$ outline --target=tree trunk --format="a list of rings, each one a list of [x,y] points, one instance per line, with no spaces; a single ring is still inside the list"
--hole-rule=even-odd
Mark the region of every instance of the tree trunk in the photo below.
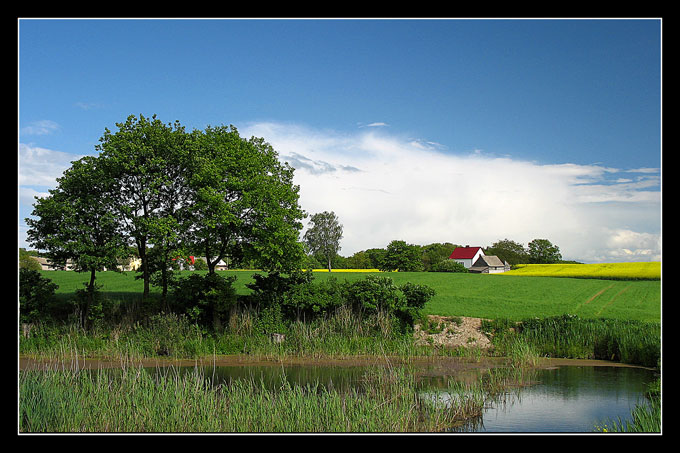
[[[81,309],[81,325],[84,330],[89,330],[89,312],[94,302],[94,293],[95,289],[94,287],[96,276],[96,269],[93,268],[90,272],[90,278],[89,282],[87,286],[87,294],[85,304]]]
[[[138,243],[138,251],[141,261],[142,272],[143,282],[143,300],[147,299],[149,295],[149,273],[148,260],[146,250],[146,239],[140,239]]]

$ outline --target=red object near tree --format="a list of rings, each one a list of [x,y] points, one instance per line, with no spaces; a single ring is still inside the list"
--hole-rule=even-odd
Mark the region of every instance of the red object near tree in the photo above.
[[[188,262],[192,265],[194,265],[195,261],[195,257],[193,256],[189,256],[186,261]],[[173,257],[172,261],[177,261],[175,260],[180,259],[183,257],[178,256],[174,258]]]

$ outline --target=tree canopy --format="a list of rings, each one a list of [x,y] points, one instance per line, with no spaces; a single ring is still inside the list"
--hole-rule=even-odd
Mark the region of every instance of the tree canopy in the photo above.
[[[528,243],[528,254],[531,263],[538,264],[551,264],[561,261],[562,257],[558,246],[554,245],[547,239],[535,239]]]
[[[129,255],[129,245],[134,245],[141,262],[144,297],[148,296],[152,272],[159,272],[164,297],[168,285],[170,261],[174,258],[191,254],[206,256],[209,273],[214,273],[215,265],[223,258],[247,259],[266,271],[287,271],[297,268],[304,255],[299,236],[305,214],[299,205],[299,187],[293,184],[293,168],[279,161],[277,152],[261,138],[243,139],[233,126],[208,127],[188,133],[180,123],[166,124],[156,118],[130,115],[125,122],[116,124],[117,132],[106,129],[97,146],[98,156],[89,156],[72,163],[49,196],[35,199],[33,219],[28,218],[28,241],[57,263],[74,262],[78,270],[91,270],[93,288],[94,272],[106,268],[115,270],[118,260]]]

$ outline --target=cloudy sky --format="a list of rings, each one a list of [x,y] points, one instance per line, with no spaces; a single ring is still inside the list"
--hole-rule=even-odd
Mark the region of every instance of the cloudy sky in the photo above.
[[[130,114],[156,115],[166,123],[178,120],[189,129],[233,123],[244,136],[264,137],[295,170],[295,182],[300,186],[301,206],[309,213],[334,210],[344,227],[341,255],[388,244],[394,238],[421,245],[442,242],[487,246],[505,237],[523,244],[542,237],[559,246],[564,258],[590,262],[661,260],[661,21],[652,19],[610,20],[459,20],[449,19],[387,20],[20,20],[19,27],[18,235],[20,246],[26,247],[24,218],[30,214],[33,197],[45,194],[74,159],[92,154],[106,127],[112,130]]]

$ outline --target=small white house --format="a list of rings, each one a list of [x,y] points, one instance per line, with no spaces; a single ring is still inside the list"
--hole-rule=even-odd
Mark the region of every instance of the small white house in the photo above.
[[[467,245],[464,247],[459,247],[455,248],[449,258],[454,260],[459,263],[463,264],[465,268],[470,269],[473,265],[480,257],[485,255],[481,247],[471,247]]]

